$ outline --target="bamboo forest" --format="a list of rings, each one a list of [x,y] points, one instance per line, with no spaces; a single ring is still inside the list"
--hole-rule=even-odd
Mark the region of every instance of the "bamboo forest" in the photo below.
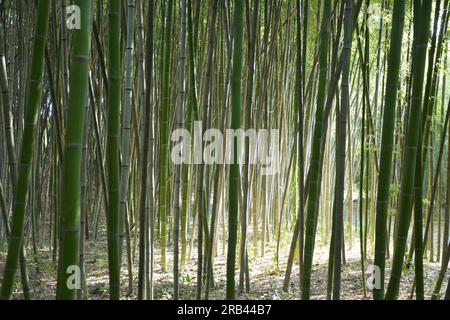
[[[0,0],[0,300],[450,300],[450,63],[449,0],[30,0]]]

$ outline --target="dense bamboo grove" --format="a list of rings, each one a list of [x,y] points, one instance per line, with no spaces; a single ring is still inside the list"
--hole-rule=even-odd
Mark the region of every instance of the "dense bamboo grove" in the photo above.
[[[450,100],[447,80],[449,0],[405,0],[212,0],[0,1],[0,212],[1,299],[362,299],[450,299],[449,261],[450,257],[450,145],[448,131]]]

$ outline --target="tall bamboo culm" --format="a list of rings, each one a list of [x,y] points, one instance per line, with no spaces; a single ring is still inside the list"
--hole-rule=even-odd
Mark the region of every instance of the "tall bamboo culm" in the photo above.
[[[8,246],[8,252],[4,272],[0,295],[0,299],[10,299],[13,290],[16,272],[23,240],[24,223],[31,171],[31,165],[34,153],[35,137],[35,130],[37,122],[42,92],[41,90],[44,64],[44,53],[49,21],[50,7],[50,1],[40,0],[37,7],[36,22],[32,56],[30,74],[28,82],[25,112],[25,119],[22,136],[20,154],[18,166],[18,175],[17,188],[14,196],[13,205],[13,213],[10,238]]]
[[[321,147],[324,142],[323,136],[324,109],[326,97],[327,66],[330,31],[331,1],[325,1],[323,7],[323,13],[320,32],[319,57],[319,83],[318,83],[314,130],[310,166],[309,192],[306,210],[306,226],[305,230],[304,261],[302,280],[302,290],[301,295],[302,299],[307,300],[310,298],[310,287],[315,238],[318,217],[318,207],[320,192],[320,169]]]
[[[108,107],[107,139],[106,154],[107,158],[108,198],[107,228],[108,232],[108,254],[109,274],[110,300],[118,300],[120,295],[120,270],[119,247],[120,242],[119,235],[119,190],[120,186],[119,147],[120,117],[121,95],[121,73],[120,62],[121,58],[120,39],[121,1],[117,0],[113,0],[109,2],[108,23],[109,23],[108,36],[108,97],[107,101]]]
[[[384,299],[385,257],[386,259],[387,217],[389,204],[389,193],[391,177],[392,157],[397,96],[402,45],[402,40],[405,14],[406,0],[394,1],[393,16],[393,22],[390,35],[391,43],[388,57],[388,61],[386,87],[386,92],[384,101],[383,124],[380,157],[380,167],[377,198],[376,213],[375,259],[374,264],[380,268],[380,288],[374,288],[373,293],[374,300]]]
[[[72,51],[70,77],[69,81],[68,118],[64,147],[62,201],[63,226],[62,231],[62,254],[59,258],[59,269],[63,271],[58,273],[57,290],[57,299],[72,300],[76,298],[76,286],[70,282],[76,266],[80,267],[79,255],[80,247],[80,228],[81,168],[85,115],[88,86],[91,24],[92,1],[80,0],[74,3],[80,7],[81,21],[80,29],[72,30]]]
[[[412,83],[412,90],[407,133],[405,139],[405,151],[403,162],[403,173],[401,181],[401,186],[398,212],[399,212],[398,228],[396,234],[392,269],[390,278],[385,297],[387,299],[396,299],[399,293],[399,289],[408,232],[410,224],[413,199],[414,176],[416,167],[416,159],[418,138],[421,124],[423,79],[426,56],[426,46],[428,39],[431,10],[431,1],[424,1],[414,0],[414,31],[412,69],[413,76]]]
[[[235,274],[236,256],[237,234],[237,222],[239,207],[239,172],[237,139],[233,138],[233,162],[230,166],[230,180],[228,193],[229,199],[228,236],[227,266],[226,277],[227,281],[226,290],[226,299],[235,299]],[[242,96],[242,84],[243,54],[243,39],[244,17],[244,1],[238,0],[234,0],[234,20],[233,18],[234,27],[233,66],[231,84],[231,105],[232,109],[231,124],[231,129],[236,129],[240,128],[241,124]]]

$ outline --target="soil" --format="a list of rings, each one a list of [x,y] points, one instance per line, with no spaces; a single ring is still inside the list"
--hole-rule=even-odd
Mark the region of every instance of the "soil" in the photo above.
[[[288,292],[283,292],[283,285],[290,238],[286,236],[281,242],[280,247],[279,264],[276,263],[276,240],[270,245],[265,246],[264,256],[261,255],[260,244],[257,253],[249,248],[250,278],[250,292],[237,295],[237,299],[299,299],[299,272],[297,263],[293,268]],[[86,241],[85,246],[85,262],[87,293],[87,299],[109,299],[107,251],[105,235],[101,233],[96,241]],[[54,299],[56,287],[56,267],[52,259],[52,255],[48,248],[40,248],[37,255],[28,254],[31,294],[33,299]],[[346,241],[346,263],[342,266],[341,299],[372,299],[370,290],[363,292],[359,245],[355,240],[350,250]],[[311,281],[311,299],[326,299],[328,263],[328,246],[323,243],[318,243],[315,250],[312,276]],[[153,284],[154,288],[154,299],[171,299],[173,292],[172,247],[167,248],[167,272],[161,272],[160,257],[160,248],[156,246],[154,254],[155,258]],[[197,270],[196,255],[197,250],[194,243],[191,258],[180,273],[180,299],[195,299]],[[209,299],[225,299],[226,255],[219,244],[218,253],[215,259],[214,268],[214,287],[210,290]],[[121,299],[136,299],[137,279],[137,253],[133,268],[133,293],[129,294],[126,257],[124,253],[121,275]],[[424,261],[425,296],[429,299],[439,273],[440,263]],[[404,270],[400,288],[400,299],[410,299],[412,285],[414,278],[414,266]],[[0,269],[2,275],[6,256],[4,252],[0,254]],[[17,287],[13,295],[13,299],[22,299],[21,287]],[[390,259],[386,267],[386,285],[390,272]],[[239,278],[239,269],[236,267],[236,283]],[[367,260],[365,270],[372,261]],[[445,290],[446,278],[441,292]],[[369,256],[373,256],[371,248]],[[16,281],[19,286],[21,281]]]

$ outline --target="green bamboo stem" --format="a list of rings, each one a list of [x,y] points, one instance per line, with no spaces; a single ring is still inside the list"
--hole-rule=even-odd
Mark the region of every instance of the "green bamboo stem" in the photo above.
[[[311,161],[310,165],[311,169],[310,189],[308,197],[306,215],[305,243],[304,252],[304,272],[302,276],[302,299],[308,300],[310,296],[310,290],[312,267],[314,247],[316,229],[317,223],[318,205],[317,205],[320,193],[319,168],[319,163],[321,155],[321,147],[323,143],[323,139],[322,135],[324,114],[325,94],[327,74],[327,65],[329,41],[329,22],[331,14],[331,1],[325,1],[324,6],[321,26],[319,52],[320,56],[319,61],[319,80],[317,96],[316,117],[311,155]]]
[[[342,243],[344,238],[343,218],[345,165],[346,150],[345,149],[346,142],[347,116],[347,111],[349,107],[349,79],[352,33],[352,0],[346,0],[345,5],[344,32],[343,61],[341,87],[341,104],[339,109],[338,124],[337,129],[338,133],[337,138],[337,149],[336,184],[335,191],[336,207],[335,216],[336,222],[335,229],[333,289],[333,300],[340,300]]]
[[[36,22],[31,67],[29,76],[25,113],[25,120],[21,142],[21,148],[18,166],[18,174],[17,187],[13,202],[13,216],[11,226],[11,232],[1,291],[0,294],[0,299],[10,299],[13,290],[15,277],[20,253],[22,247],[24,222],[29,185],[30,182],[31,166],[34,151],[35,135],[35,131],[42,91],[40,90],[43,76],[45,43],[47,35],[50,6],[50,1],[41,1],[38,2],[36,14]]]
[[[109,2],[108,21],[109,25],[108,44],[108,117],[106,154],[107,158],[108,202],[107,224],[108,234],[108,254],[109,274],[110,300],[118,300],[120,296],[120,288],[119,225],[120,216],[119,197],[120,180],[119,151],[120,114],[121,100],[121,73],[120,62],[121,58],[120,41],[120,23],[121,6],[119,0],[113,0]]]
[[[169,0],[166,5],[164,39],[164,53],[162,61],[163,72],[162,77],[162,90],[160,116],[160,148],[159,152],[160,156],[159,175],[159,215],[161,226],[160,230],[161,244],[161,268],[164,273],[166,269],[167,232],[167,213],[168,209],[167,204],[167,189],[169,158],[168,159],[169,149],[169,130],[170,100],[170,61],[172,44],[171,37],[173,4],[173,0]]]
[[[179,87],[178,94],[175,129],[181,129],[183,125],[184,97],[185,93],[185,67],[186,31],[186,0],[182,0],[179,10],[180,10],[180,23],[179,42],[178,85]],[[174,245],[174,257],[173,261],[174,283],[174,300],[179,300],[179,243],[180,221],[180,213],[181,205],[180,201],[181,187],[181,175],[182,165],[177,163],[174,182],[174,195],[173,199],[174,203],[174,239],[173,237]],[[186,150],[182,150],[182,154],[186,152]]]
[[[126,40],[125,63],[125,82],[124,86],[125,92],[123,114],[122,132],[121,139],[121,155],[120,188],[120,220],[119,224],[120,236],[120,262],[122,255],[122,245],[125,234],[124,228],[125,210],[127,210],[127,201],[126,197],[128,188],[128,181],[130,162],[130,142],[131,120],[132,97],[133,93],[132,72],[132,56],[134,49],[134,36],[135,4],[135,0],[127,0],[127,29]]]
[[[235,272],[236,256],[237,234],[237,220],[239,208],[239,171],[237,142],[234,138],[233,149],[233,162],[230,166],[230,181],[228,193],[229,201],[228,234],[227,268],[226,277],[227,281],[226,292],[226,298],[231,300],[235,298]],[[242,96],[242,84],[243,54],[243,39],[244,17],[244,1],[240,0],[235,0],[234,5],[234,36],[233,59],[233,63],[231,83],[231,104],[232,108],[231,119],[231,129],[236,129],[240,128],[241,124]]]
[[[394,250],[393,263],[391,274],[386,294],[385,299],[397,299],[399,292],[399,288],[402,270],[408,230],[410,224],[413,195],[414,178],[416,166],[417,145],[419,136],[420,125],[422,100],[423,78],[426,56],[426,45],[428,37],[431,11],[431,1],[426,1],[422,4],[417,0],[414,3],[414,47],[412,64],[413,68],[412,90],[411,103],[406,140],[405,151],[403,162],[404,166],[401,182],[401,190],[399,204],[399,219]]]
[[[380,300],[384,298],[385,259],[386,255],[387,221],[387,217],[389,205],[389,192],[391,175],[392,159],[396,106],[400,64],[405,13],[405,0],[394,2],[392,17],[393,24],[391,29],[390,40],[391,44],[388,57],[386,92],[384,100],[383,125],[380,156],[380,169],[377,195],[376,218],[375,257],[374,264],[380,268],[380,288],[374,288],[374,299]]]
[[[69,284],[73,272],[68,272],[72,266],[79,266],[80,236],[80,222],[81,170],[84,124],[88,86],[90,43],[91,26],[90,28],[92,2],[79,0],[75,3],[80,7],[81,17],[81,28],[73,30],[72,42],[73,46],[71,68],[69,76],[68,119],[64,147],[62,199],[63,226],[62,233],[62,254],[59,258],[59,267],[61,271],[58,275],[57,290],[57,299],[72,300],[76,298],[77,287]]]

